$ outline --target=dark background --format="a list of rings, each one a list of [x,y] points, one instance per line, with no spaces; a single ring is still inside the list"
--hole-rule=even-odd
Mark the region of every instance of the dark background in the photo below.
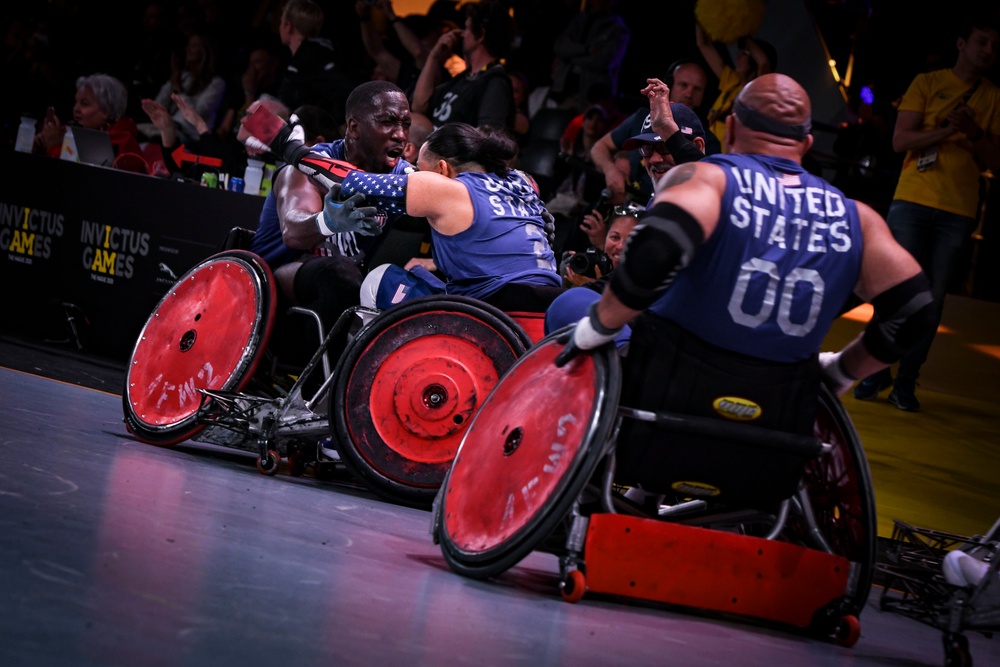
[[[854,55],[853,74],[838,116],[847,120],[827,126],[814,122],[823,175],[848,194],[870,204],[884,214],[891,199],[902,157],[890,150],[895,103],[917,73],[954,64],[956,33],[964,18],[978,10],[1000,11],[1000,3],[980,0],[954,0],[929,6],[904,0],[800,0],[765,0],[766,20],[786,31],[821,41],[843,76],[850,54]],[[104,71],[130,83],[135,64],[150,53],[152,40],[142,32],[142,18],[148,2],[111,3],[88,0],[26,0],[3,9],[4,61],[0,74],[0,145],[12,147],[21,113],[41,118],[47,105],[54,106],[62,121],[70,118],[77,76]],[[638,92],[648,76],[664,76],[669,64],[680,58],[700,57],[694,42],[695,0],[674,0],[657,3],[622,0],[618,10],[633,31],[620,78],[620,107],[627,112],[642,102]],[[165,0],[175,28],[201,24],[221,45],[223,77],[237,82],[251,48],[264,44],[287,56],[276,35],[281,0]],[[579,2],[575,0],[509,0],[518,19],[522,46],[509,58],[508,67],[526,72],[532,86],[547,83],[554,38]],[[324,31],[342,57],[338,64],[357,81],[366,80],[373,66],[362,46],[353,0],[319,0],[327,16]],[[1000,266],[1000,252],[993,248],[998,205],[987,206],[982,240],[977,242],[978,272],[988,274],[968,278],[962,291],[978,297],[1000,301],[1000,281],[991,267]],[[130,95],[131,114],[138,123],[148,121],[137,105],[142,96],[156,93],[134,87]],[[858,97],[864,85],[874,92],[874,104],[862,109]],[[779,52],[778,72],[798,58],[801,54]],[[828,76],[821,61],[817,65],[816,80]],[[713,80],[705,97],[709,105],[716,92]],[[1000,80],[1000,66],[988,73],[993,82]],[[988,200],[997,199],[995,186]]]

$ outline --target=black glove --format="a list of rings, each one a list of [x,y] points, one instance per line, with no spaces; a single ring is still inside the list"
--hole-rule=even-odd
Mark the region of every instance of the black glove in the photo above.
[[[267,150],[286,163],[297,165],[303,157],[310,154],[310,150],[304,144],[304,130],[300,125],[290,126],[267,108],[261,105],[249,116],[244,121],[243,130],[250,135],[242,141],[246,146],[260,150]]]
[[[544,222],[544,228],[550,247],[554,249],[556,237],[555,218],[548,210],[543,207],[541,212],[541,216]]]
[[[578,322],[574,328],[559,336],[556,341],[566,345],[553,362],[558,368],[563,366],[583,351],[590,351],[613,341],[620,332],[621,328],[611,329],[601,324],[596,314],[597,301],[588,308],[588,314]]]
[[[316,214],[316,223],[321,233],[325,236],[330,236],[336,233],[356,232],[363,235],[372,236],[381,233],[382,226],[380,220],[381,216],[376,208],[371,206],[360,206],[365,200],[363,193],[356,193],[344,201],[339,201],[342,186],[338,183],[334,183],[325,197],[323,211]]]

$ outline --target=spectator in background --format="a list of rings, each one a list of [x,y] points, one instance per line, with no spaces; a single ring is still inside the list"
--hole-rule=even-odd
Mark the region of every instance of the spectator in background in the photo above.
[[[594,164],[604,175],[607,186],[612,194],[612,201],[617,204],[621,204],[628,198],[644,205],[653,194],[653,184],[640,156],[636,154],[628,156],[628,172],[623,171],[616,158],[622,150],[624,142],[631,137],[653,132],[652,127],[651,110],[640,108],[606,134],[596,143],[591,152]],[[680,109],[676,112],[678,124],[683,128],[697,128],[704,138],[703,125],[697,115],[687,106],[680,104]],[[662,92],[666,90],[671,103],[677,104],[674,91],[659,79],[648,79],[647,82],[658,82],[654,90],[647,85],[642,94],[649,96],[650,91]]]
[[[195,33],[187,38],[184,50],[183,63],[176,53],[172,57],[170,79],[163,84],[154,99],[169,110],[175,121],[177,134],[183,142],[193,141],[200,134],[185,117],[172,96],[180,94],[205,122],[210,130],[215,130],[224,100],[226,84],[218,69],[218,54],[214,44],[205,34]]]
[[[663,80],[670,90],[671,101],[683,104],[697,113],[704,127],[708,128],[708,121],[703,108],[704,98],[708,83],[708,74],[704,67],[697,61],[686,59],[681,59],[671,64]],[[705,136],[706,144],[705,154],[710,155],[722,152],[721,143],[715,135],[709,132]]]
[[[391,0],[377,0],[373,3],[368,0],[356,0],[355,9],[361,28],[361,38],[366,51],[375,64],[372,79],[388,80],[398,85],[410,96],[420,73],[427,61],[430,52],[440,36],[449,29],[444,22],[433,19],[427,15],[413,14],[403,18],[396,15]],[[387,26],[388,34],[383,34],[381,27]]]
[[[141,149],[138,142],[138,130],[134,119],[126,115],[128,96],[126,86],[116,78],[106,74],[100,73],[77,78],[76,93],[72,112],[74,125],[90,129],[106,131],[109,135],[116,155],[133,154],[142,162]],[[33,152],[56,157],[60,155],[66,127],[58,118],[53,107],[49,107],[41,126],[35,136]]]
[[[130,67],[128,84],[130,95],[130,114],[137,119],[142,117],[140,103],[142,99],[155,97],[163,82],[170,78],[172,55],[179,36],[172,20],[173,16],[165,0],[152,0],[147,2],[143,10],[140,29],[131,32],[129,36],[133,45],[127,51],[134,59]]]
[[[738,41],[735,67],[728,64],[714,42],[701,24],[696,22],[696,43],[703,57],[719,81],[719,94],[709,110],[708,117],[709,125],[707,129],[717,138],[721,145],[725,146],[725,118],[731,113],[733,104],[738,94],[747,83],[757,77],[776,70],[777,54],[773,46],[764,41],[745,36]]]
[[[245,171],[247,160],[246,152],[234,133],[223,135],[211,130],[206,122],[182,95],[174,95],[172,99],[184,117],[186,123],[192,127],[197,134],[193,139],[183,140],[177,131],[177,124],[167,108],[155,100],[147,99],[142,101],[142,107],[160,134],[160,143],[164,165],[170,174],[181,174],[196,181],[205,169],[204,157],[215,158],[221,161],[221,166],[212,168],[229,174],[241,174]],[[286,106],[274,96],[262,95],[259,101],[276,115],[287,120],[290,114]],[[184,153],[199,157],[198,161],[185,161]]]
[[[511,52],[516,29],[505,5],[494,0],[482,0],[465,5],[465,26],[442,35],[431,51],[427,65],[422,70],[414,90],[412,105],[414,111],[428,115],[436,129],[449,122],[463,122],[476,127],[493,127],[513,132],[515,117],[512,83],[501,61]],[[458,52],[465,58],[466,70],[435,86],[435,75],[449,58]]]
[[[323,10],[315,0],[288,0],[282,11],[279,26],[279,33],[282,44],[290,51],[291,57],[282,76],[278,96],[290,109],[306,104],[313,104],[328,110],[342,121],[346,100],[353,87],[353,82],[336,61],[334,49],[330,41],[320,36],[325,18]]]
[[[245,69],[239,77],[231,81],[227,86],[224,108],[216,130],[220,137],[225,138],[234,137],[239,120],[244,114],[251,103],[265,95],[278,98],[280,83],[280,61],[276,53],[263,45],[250,50]]]
[[[582,111],[586,106],[586,96],[592,85],[599,84],[607,86],[612,98],[617,95],[619,75],[630,39],[631,33],[623,18],[615,12],[617,0],[586,0],[584,9],[577,14],[556,40],[553,49],[557,64],[550,93],[564,107]]]
[[[915,257],[930,281],[935,328],[900,361],[895,382],[888,367],[863,379],[854,389],[855,398],[872,401],[883,388],[894,387],[887,400],[903,411],[918,411],[921,405],[915,395],[916,380],[931,348],[947,294],[960,269],[978,219],[980,174],[985,169],[1000,169],[1000,89],[985,77],[1000,50],[1000,29],[995,13],[971,17],[963,26],[957,40],[957,58],[952,68],[917,74],[899,103],[892,144],[895,151],[907,153],[886,221],[896,240]]]

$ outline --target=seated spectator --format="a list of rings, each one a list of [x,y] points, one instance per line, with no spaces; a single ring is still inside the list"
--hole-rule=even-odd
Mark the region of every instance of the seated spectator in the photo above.
[[[86,128],[106,131],[109,135],[116,155],[133,154],[144,164],[138,139],[138,130],[135,121],[125,114],[128,104],[126,87],[121,81],[109,75],[100,73],[79,77],[76,82],[76,93],[72,112],[74,125]],[[35,136],[33,152],[58,157],[61,150],[66,127],[58,118],[53,107],[49,107],[41,127]]]
[[[218,55],[213,44],[207,36],[196,33],[189,36],[186,43],[183,64],[175,53],[172,61],[170,79],[163,84],[155,97],[155,101],[164,106],[174,118],[177,134],[183,144],[198,138],[199,133],[185,116],[174,96],[181,96],[190,108],[194,110],[204,121],[209,130],[215,130],[225,95],[226,82],[218,73]]]
[[[224,137],[211,130],[208,124],[183,95],[173,95],[172,100],[188,125],[196,133],[194,137],[182,142],[176,121],[165,106],[155,100],[148,99],[142,100],[142,106],[159,133],[164,166],[170,174],[179,174],[197,181],[206,166],[225,173],[240,174],[245,170],[247,161],[246,151],[234,134]],[[289,117],[289,110],[277,99],[265,94],[259,101],[274,113],[284,119]]]

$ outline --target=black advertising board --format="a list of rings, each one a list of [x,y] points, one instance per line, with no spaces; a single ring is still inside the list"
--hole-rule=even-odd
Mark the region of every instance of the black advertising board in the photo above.
[[[0,182],[0,321],[6,328],[46,336],[70,303],[85,320],[81,325],[87,350],[114,358],[126,359],[148,315],[175,281],[196,263],[218,251],[229,229],[238,226],[255,230],[264,198],[107,168],[81,164],[48,157],[9,152],[2,156],[4,165]]]

